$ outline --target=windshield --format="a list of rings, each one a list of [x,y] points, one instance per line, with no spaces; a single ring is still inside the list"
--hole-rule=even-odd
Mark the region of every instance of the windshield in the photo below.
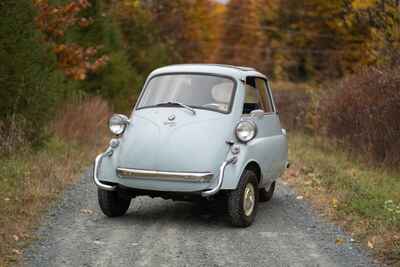
[[[166,75],[162,75],[152,78],[145,89],[144,93],[138,105],[138,109],[142,108],[151,107],[173,105],[177,103],[186,105],[193,108],[199,108],[222,112],[226,113],[229,112],[233,96],[234,88],[234,81],[228,78],[203,74],[170,74]]]

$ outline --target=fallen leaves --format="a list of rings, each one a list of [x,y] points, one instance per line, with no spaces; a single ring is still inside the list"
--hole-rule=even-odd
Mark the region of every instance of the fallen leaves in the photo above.
[[[12,249],[12,252],[17,255],[22,255],[23,253],[23,251],[18,249]]]
[[[335,244],[339,246],[339,245],[343,245],[345,243],[345,239],[341,237],[337,237],[335,241]]]
[[[370,249],[373,249],[374,248],[374,244],[372,240],[368,240],[367,245]]]
[[[91,215],[93,214],[93,210],[89,209],[81,209],[80,211],[82,214]]]

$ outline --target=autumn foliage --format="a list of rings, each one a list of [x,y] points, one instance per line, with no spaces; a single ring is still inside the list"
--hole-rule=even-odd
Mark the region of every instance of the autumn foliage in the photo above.
[[[273,80],[282,81],[309,83],[316,87],[328,81],[345,80],[331,90],[322,89],[320,94],[307,95],[305,91],[299,89],[282,91],[277,97],[282,117],[289,127],[298,129],[303,125],[313,130],[324,131],[340,140],[347,140],[359,148],[365,148],[381,160],[387,160],[390,154],[386,140],[396,141],[391,136],[380,139],[374,136],[397,133],[392,112],[382,117],[369,109],[375,92],[369,92],[372,84],[385,92],[375,98],[386,108],[394,106],[389,97],[396,93],[394,88],[388,87],[389,82],[377,84],[368,75],[377,78],[378,72],[373,70],[379,69],[388,80],[397,77],[400,46],[400,2],[396,0],[295,0],[231,0],[225,5],[212,0],[173,1],[155,0],[150,1],[138,0],[34,0],[13,1],[5,0],[0,3],[2,13],[0,28],[0,60],[5,63],[0,66],[0,81],[4,88],[0,93],[1,98],[8,100],[0,102],[2,127],[7,129],[13,116],[30,123],[29,140],[46,133],[45,123],[52,118],[55,109],[77,96],[100,96],[108,101],[115,112],[129,112],[148,73],[158,67],[169,64],[184,63],[223,63],[255,67]],[[308,100],[323,103],[323,108],[307,109]],[[351,76],[368,67],[367,73]],[[379,121],[386,121],[381,128],[377,126]],[[368,112],[361,112],[364,105]],[[355,120],[357,127],[350,127]],[[17,29],[15,35],[10,29]],[[370,130],[367,125],[375,125]],[[379,151],[382,146],[386,152]],[[17,56],[12,57],[8,51]]]
[[[46,0],[36,0],[35,4],[39,13],[36,19],[39,30],[44,34],[45,40],[53,49],[53,51],[57,58],[58,66],[67,76],[77,80],[85,80],[88,73],[94,73],[103,67],[109,60],[108,55],[98,56],[98,49],[95,47],[83,47],[79,44],[66,42],[64,38],[67,30],[71,27],[76,25],[82,28],[89,27],[93,20],[92,18],[87,18],[79,16],[81,11],[90,8],[91,4],[88,0],[75,0],[63,5],[52,5]]]

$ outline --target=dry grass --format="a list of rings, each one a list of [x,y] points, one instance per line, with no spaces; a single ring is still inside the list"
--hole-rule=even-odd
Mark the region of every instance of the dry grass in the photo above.
[[[0,169],[0,217],[0,266],[7,266],[15,263],[19,264],[24,247],[34,238],[32,233],[39,221],[40,216],[68,185],[74,183],[88,166],[96,153],[96,144],[104,141],[106,127],[99,127],[104,125],[109,113],[107,105],[100,98],[92,98],[77,104],[66,104],[61,110],[53,126],[55,134],[40,151],[32,151],[27,144],[23,149],[6,154],[0,157],[2,162]]]
[[[101,97],[92,97],[84,102],[84,104],[78,105],[74,102],[68,103],[61,107],[57,117],[52,126],[55,135],[67,141],[74,141],[78,140],[83,143],[91,143],[94,137],[93,133],[101,128],[104,132],[104,126],[108,120],[108,119],[111,114],[107,103]]]
[[[320,211],[345,229],[358,242],[363,246],[373,251],[380,259],[393,266],[400,266],[400,190],[399,173],[381,168],[373,167],[355,159],[340,147],[324,138],[312,137],[301,134],[291,134],[289,138],[290,142],[290,160],[294,163],[284,176],[284,181],[295,188],[305,199],[310,201]]]

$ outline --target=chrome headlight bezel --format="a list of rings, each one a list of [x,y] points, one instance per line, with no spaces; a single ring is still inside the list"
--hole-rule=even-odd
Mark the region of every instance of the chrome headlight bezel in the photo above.
[[[241,120],[236,126],[235,130],[235,134],[238,140],[243,143],[247,143],[254,139],[254,138],[257,134],[257,126],[255,122],[251,120]],[[245,131],[249,132],[247,134],[243,134],[247,132]]]
[[[126,128],[129,123],[129,119],[125,115],[119,114],[115,114],[113,115],[112,115],[109,121],[109,128],[112,133],[118,136],[122,135],[124,132]]]

